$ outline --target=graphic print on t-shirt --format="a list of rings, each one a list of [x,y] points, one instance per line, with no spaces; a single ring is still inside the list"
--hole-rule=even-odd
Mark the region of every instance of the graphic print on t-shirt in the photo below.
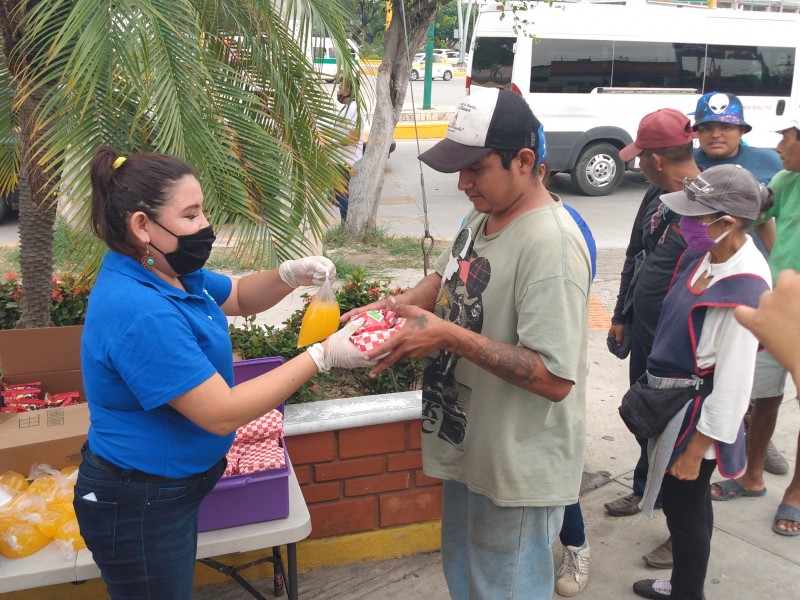
[[[443,283],[436,304],[443,319],[480,334],[482,329],[483,319],[482,293],[488,285],[491,275],[491,267],[488,259],[479,256],[473,251],[474,233],[470,228],[464,228],[459,233],[453,245],[450,258],[443,275]],[[435,358],[429,359],[423,374],[422,395],[422,433],[435,434],[458,449],[462,449],[468,417],[472,389],[455,381],[455,371],[459,356],[443,350]]]

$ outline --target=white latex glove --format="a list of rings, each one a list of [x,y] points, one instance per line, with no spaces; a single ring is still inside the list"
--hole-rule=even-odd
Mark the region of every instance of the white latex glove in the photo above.
[[[321,285],[326,279],[333,281],[336,277],[336,270],[335,266],[331,260],[322,256],[313,256],[295,260],[289,260],[280,264],[279,269],[279,276],[285,283],[293,288],[304,286]]]
[[[351,322],[328,338],[323,344],[313,344],[308,351],[320,371],[327,371],[333,368],[344,368],[348,369],[373,366],[378,363],[378,359],[367,360],[361,351],[350,340],[350,336],[362,326],[365,320],[361,318]]]

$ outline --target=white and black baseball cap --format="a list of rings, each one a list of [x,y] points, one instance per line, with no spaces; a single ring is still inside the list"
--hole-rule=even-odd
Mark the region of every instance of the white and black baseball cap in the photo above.
[[[436,171],[450,173],[459,171],[473,164],[493,150],[519,150],[523,148],[530,148],[537,152],[537,162],[541,162],[539,139],[542,133],[541,124],[536,118],[524,98],[512,91],[499,88],[479,88],[474,91],[459,104],[453,117],[448,125],[445,138],[428,150],[419,155],[419,159]]]

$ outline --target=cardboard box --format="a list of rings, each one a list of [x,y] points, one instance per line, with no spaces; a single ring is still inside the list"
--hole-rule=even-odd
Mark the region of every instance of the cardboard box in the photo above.
[[[287,464],[284,468],[222,478],[202,502],[199,508],[199,531],[206,531],[289,517],[289,502],[288,479],[291,469],[288,454],[283,440],[280,441]],[[281,357],[258,358],[234,363],[234,379],[237,384],[255,377],[281,365],[285,360]],[[278,408],[283,412],[283,402]]]
[[[82,405],[45,409],[24,413],[0,413],[0,470],[14,470],[27,475],[32,464],[45,463],[57,468],[80,463],[80,449],[86,438],[89,425],[89,414],[82,383],[80,364],[80,342],[83,326],[73,326],[0,331],[0,366],[3,378],[10,383],[42,382],[42,390],[52,393],[79,391]]]

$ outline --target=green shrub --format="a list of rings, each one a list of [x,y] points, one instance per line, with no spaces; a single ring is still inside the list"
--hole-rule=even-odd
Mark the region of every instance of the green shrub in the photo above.
[[[50,307],[51,317],[54,326],[80,325],[84,322],[90,288],[74,275],[52,276],[52,287]],[[20,304],[23,292],[20,278],[14,273],[7,273],[0,280],[0,329],[11,329],[15,327],[21,315]]]
[[[349,371],[339,370],[319,374],[305,384],[289,399],[288,403],[299,403],[331,398],[396,392],[416,389],[423,369],[423,360],[413,360],[396,364],[376,378],[369,378],[367,369]],[[229,332],[233,349],[245,359],[282,355],[287,361],[306,350],[297,348],[298,335],[306,307],[292,313],[282,326],[258,325],[254,316],[246,318],[242,326],[229,325]],[[90,288],[73,275],[52,277],[51,316],[54,326],[78,325],[84,322]],[[389,279],[369,280],[363,269],[356,267],[336,292],[337,300],[342,313],[369,304],[382,297],[403,292],[402,288],[391,288]],[[20,318],[20,302],[23,291],[20,278],[13,272],[0,277],[0,329],[12,329]],[[314,296],[304,295],[305,306]]]

